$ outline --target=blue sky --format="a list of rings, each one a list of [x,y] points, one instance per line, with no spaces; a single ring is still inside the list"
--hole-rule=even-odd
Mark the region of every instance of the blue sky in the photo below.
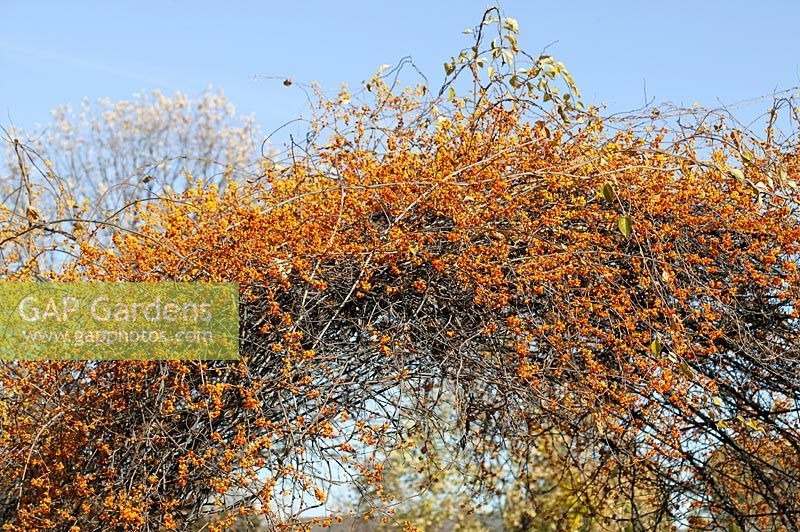
[[[279,80],[263,79],[271,76],[286,77],[302,82],[318,81],[324,89],[336,90],[343,81],[354,87],[385,63],[394,64],[409,54],[435,85],[443,79],[442,63],[470,42],[461,30],[477,24],[487,3],[481,1],[444,2],[407,0],[401,2],[357,1],[321,2],[215,1],[192,0],[85,1],[1,0],[0,27],[0,124],[28,127],[48,119],[50,109],[61,103],[78,103],[82,97],[124,99],[141,89],[197,94],[210,85],[223,88],[241,114],[253,113],[266,132],[303,113],[304,97],[297,87],[285,88]],[[588,103],[606,102],[613,111],[641,107],[645,93],[658,102],[699,103],[710,106],[741,101],[800,84],[800,43],[795,32],[800,19],[800,2],[775,0],[758,3],[741,1],[600,2],[506,1],[501,4],[506,14],[519,20],[522,47],[534,53],[545,47],[569,68]]]

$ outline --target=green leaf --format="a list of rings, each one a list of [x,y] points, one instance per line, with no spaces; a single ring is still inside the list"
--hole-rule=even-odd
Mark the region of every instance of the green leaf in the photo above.
[[[742,170],[735,168],[728,168],[728,172],[735,178],[740,181],[745,181],[745,175]]]
[[[510,65],[513,63],[514,55],[511,50],[505,49],[503,49],[501,53],[503,60],[506,64]]]
[[[518,47],[517,41],[515,36],[511,34],[508,34],[503,37],[508,40],[510,45],[511,49],[515,51],[519,48]]]
[[[618,227],[621,233],[627,238],[632,234],[632,223],[631,219],[627,216],[621,216],[618,221]]]
[[[611,183],[607,182],[602,186],[601,191],[602,197],[608,202],[610,203],[614,201],[615,194]]]
[[[449,63],[445,63],[444,65],[444,69],[447,76],[451,75],[455,70],[455,63],[456,62],[452,61]]]
[[[514,33],[519,33],[519,26],[517,20],[513,18],[507,17],[504,21],[503,27],[508,30]]]
[[[650,346],[650,350],[653,354],[657,356],[661,353],[662,349],[662,345],[658,339],[654,339],[651,343]]]
[[[471,35],[473,32],[473,30],[469,28],[466,29],[462,31],[463,34]]]
[[[573,79],[569,73],[565,71],[564,71],[562,75],[563,79],[565,80],[572,91],[576,96],[577,97],[579,97],[579,92],[576,85],[575,84]]]
[[[449,89],[449,93],[448,100],[451,101],[454,99],[455,99],[456,95],[455,89],[451,86]]]
[[[762,182],[757,182],[754,186],[759,192],[764,193],[770,193],[770,189],[766,184]]]

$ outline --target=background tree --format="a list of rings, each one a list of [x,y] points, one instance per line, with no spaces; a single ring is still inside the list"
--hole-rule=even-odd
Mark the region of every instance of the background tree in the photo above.
[[[43,223],[40,214],[46,212],[57,222],[40,236],[47,239],[33,244],[33,248],[64,247],[63,239],[78,222],[78,234],[86,219],[131,229],[134,224],[132,204],[158,199],[167,191],[184,191],[188,185],[187,176],[201,179],[209,185],[219,186],[228,181],[236,168],[236,176],[258,171],[259,160],[274,154],[266,144],[252,116],[239,117],[221,90],[209,90],[196,97],[189,97],[179,92],[172,96],[166,96],[158,91],[148,94],[137,93],[130,101],[113,102],[105,98],[94,103],[84,100],[76,112],[71,105],[58,106],[52,113],[52,123],[28,133],[13,127],[3,131],[5,143],[4,174],[0,176],[0,192],[13,213],[11,232],[21,232],[28,223]],[[52,267],[52,260],[63,260],[62,252],[35,256],[36,263]],[[26,249],[16,248],[18,257],[6,262],[17,263],[33,258]]]

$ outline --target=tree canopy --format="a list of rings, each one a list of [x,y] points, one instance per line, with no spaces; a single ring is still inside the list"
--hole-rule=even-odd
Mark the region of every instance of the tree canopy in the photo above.
[[[347,487],[369,495],[356,513],[408,530],[384,472],[396,452],[408,452],[423,464],[443,446],[467,499],[465,510],[478,512],[511,497],[532,516],[586,529],[792,529],[800,527],[800,313],[797,106],[790,93],[777,94],[758,131],[745,128],[724,110],[650,108],[625,116],[603,116],[602,109],[583,104],[566,67],[548,55],[530,56],[517,48],[518,22],[491,8],[473,31],[474,44],[446,63],[443,87],[397,85],[398,71],[382,69],[360,87],[329,98],[320,90],[304,143],[290,142],[282,154],[261,158],[256,171],[227,163],[220,174],[186,175],[186,189],[161,188],[102,216],[81,208],[81,197],[60,186],[63,176],[46,146],[36,150],[16,138],[7,138],[14,161],[0,213],[0,276],[5,280],[56,280],[240,282],[241,289],[241,359],[236,362],[156,361],[5,361],[0,366],[0,518],[6,530],[221,530],[253,521],[290,529],[335,520],[340,511],[328,497]]]

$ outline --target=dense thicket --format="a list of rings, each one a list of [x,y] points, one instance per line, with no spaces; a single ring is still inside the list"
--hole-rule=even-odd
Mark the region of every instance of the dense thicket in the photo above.
[[[325,499],[345,486],[372,493],[366,513],[394,524],[392,493],[382,488],[383,463],[397,449],[413,450],[424,464],[429,448],[447,446],[478,511],[512,489],[520,503],[564,526],[765,530],[800,528],[800,368],[797,183],[800,168],[795,101],[781,95],[764,119],[764,131],[748,131],[723,112],[654,110],[624,118],[603,118],[598,108],[583,108],[565,67],[549,56],[530,57],[516,48],[517,23],[490,10],[476,31],[476,44],[445,65],[446,83],[436,95],[423,84],[397,91],[391,73],[379,72],[357,92],[319,101],[304,145],[290,144],[285,159],[266,158],[257,172],[246,174],[230,165],[219,187],[195,175],[184,192],[164,191],[132,204],[125,226],[114,217],[89,219],[72,205],[80,200],[57,188],[58,170],[12,139],[19,160],[14,187],[0,210],[3,279],[240,282],[242,299],[241,362],[5,362],[0,368],[0,518],[9,529],[192,529],[202,520],[222,529],[258,516],[268,524],[290,526],[310,508],[339,509]],[[55,241],[60,259],[41,265]],[[564,504],[541,504],[556,489]]]

